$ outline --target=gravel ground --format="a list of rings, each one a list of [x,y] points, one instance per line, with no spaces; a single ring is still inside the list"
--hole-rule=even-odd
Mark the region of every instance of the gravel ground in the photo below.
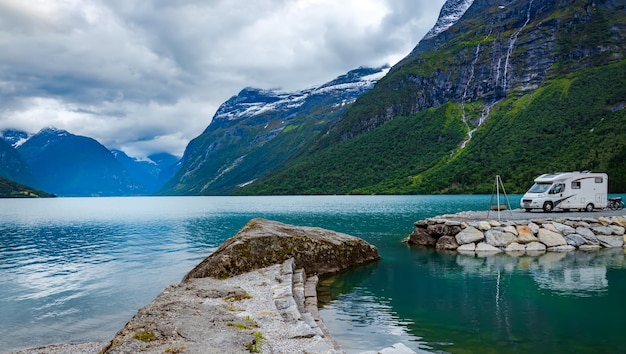
[[[522,209],[514,209],[512,210],[508,210],[500,211],[499,216],[500,216],[499,221],[518,220],[548,219],[571,218],[595,218],[603,216],[626,216],[626,209],[614,211],[612,210],[596,210],[592,212],[587,212],[581,211],[571,212],[555,211],[550,213],[546,213],[538,210],[536,211],[527,212]],[[498,211],[467,211],[454,214],[444,215],[441,217],[462,220],[488,220],[486,219],[498,220]]]

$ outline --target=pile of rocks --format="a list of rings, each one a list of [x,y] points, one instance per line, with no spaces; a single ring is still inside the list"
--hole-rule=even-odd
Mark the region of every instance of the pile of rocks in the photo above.
[[[415,222],[415,229],[405,241],[409,244],[433,247],[444,250],[456,250],[460,252],[489,252],[540,253],[548,251],[559,252],[566,252],[578,249],[588,251],[602,248],[625,247],[626,216],[602,217],[594,218],[568,218],[500,221],[492,220],[472,220],[460,221],[453,218],[434,218]]]

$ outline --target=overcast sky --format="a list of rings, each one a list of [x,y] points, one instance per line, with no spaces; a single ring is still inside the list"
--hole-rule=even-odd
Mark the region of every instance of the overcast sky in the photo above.
[[[94,138],[109,148],[122,149],[131,156],[142,157],[154,152],[166,151],[180,156],[189,141],[206,129],[219,105],[247,86],[268,89],[297,90],[319,85],[360,66],[393,65],[410,52],[435,22],[445,0],[120,0],[0,0],[0,130],[11,128],[34,133],[45,127],[51,126]]]

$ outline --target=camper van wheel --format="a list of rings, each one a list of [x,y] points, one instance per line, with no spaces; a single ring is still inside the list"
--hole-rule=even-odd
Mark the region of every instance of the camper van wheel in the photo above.
[[[546,212],[552,212],[553,208],[553,206],[552,202],[545,202],[543,206],[543,211]]]
[[[594,209],[594,205],[591,203],[590,203],[586,205],[585,210],[587,212],[592,212]]]

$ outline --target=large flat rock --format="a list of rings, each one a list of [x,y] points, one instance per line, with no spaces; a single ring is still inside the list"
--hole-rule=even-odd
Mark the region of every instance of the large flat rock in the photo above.
[[[360,238],[321,228],[290,225],[274,221],[257,218],[251,220],[233,237],[225,241],[220,247],[186,275],[185,280],[207,277],[224,278],[281,263],[290,258],[295,258],[296,268],[304,268],[307,274],[321,276],[335,273],[380,259],[377,249]]]
[[[283,265],[278,264],[221,280],[209,277],[192,279],[167,288],[149,304],[141,309],[137,313],[103,350],[106,354],[141,353],[157,354],[168,353],[208,354],[215,353],[248,353],[257,351],[267,353],[294,353],[298,352],[321,353],[336,353],[330,342],[321,336],[313,334],[311,328],[302,321],[295,321],[286,318],[284,313],[276,305],[276,292],[285,286]]]

